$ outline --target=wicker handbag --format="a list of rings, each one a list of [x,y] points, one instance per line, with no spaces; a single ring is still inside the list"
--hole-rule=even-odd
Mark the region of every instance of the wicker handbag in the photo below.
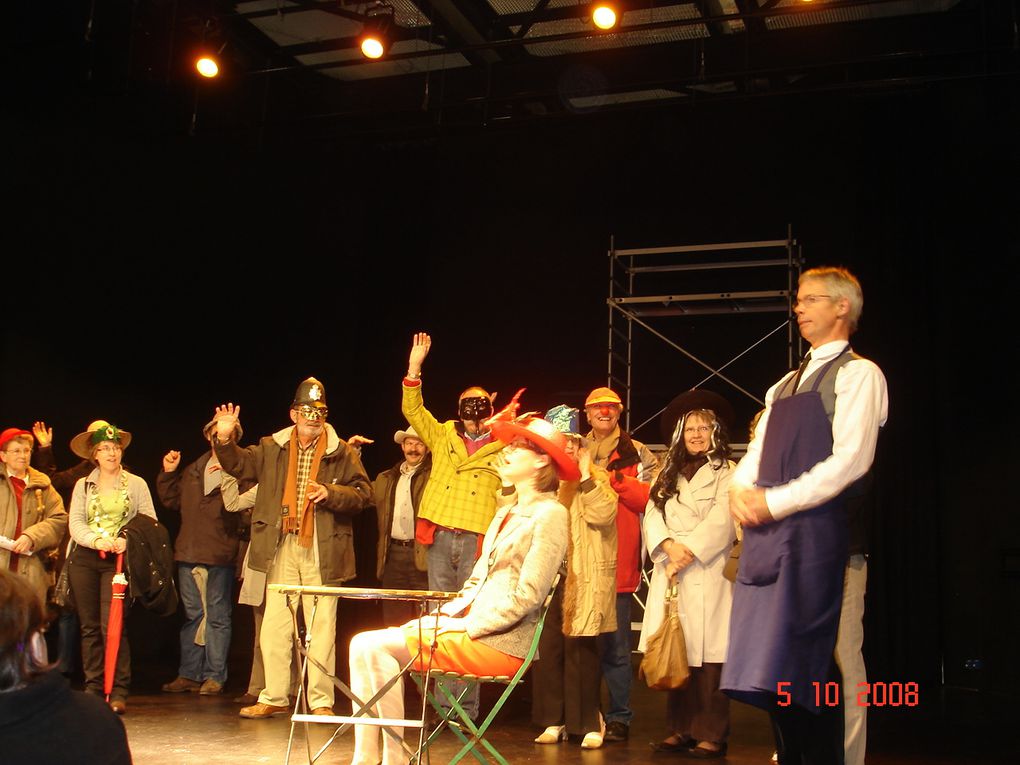
[[[662,625],[648,640],[638,674],[650,688],[658,690],[672,690],[684,687],[690,676],[685,639],[676,606],[677,581],[674,575],[667,585]]]

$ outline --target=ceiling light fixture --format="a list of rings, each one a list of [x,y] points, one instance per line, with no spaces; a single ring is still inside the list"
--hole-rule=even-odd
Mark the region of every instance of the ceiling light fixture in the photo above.
[[[195,70],[203,77],[209,79],[217,77],[219,73],[219,66],[216,58],[211,55],[201,55],[195,62]]]
[[[592,5],[592,20],[595,26],[602,30],[609,30],[615,28],[618,22],[618,14],[615,8],[609,3],[596,1]]]
[[[378,2],[370,6],[366,12],[366,20],[361,34],[358,39],[360,50],[365,57],[371,59],[378,59],[385,55],[391,44],[390,30],[394,25],[394,10],[392,6]]]

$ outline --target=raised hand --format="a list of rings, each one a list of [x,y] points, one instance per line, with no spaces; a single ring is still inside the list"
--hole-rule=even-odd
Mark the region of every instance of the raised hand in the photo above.
[[[214,419],[216,422],[216,434],[219,441],[224,442],[229,440],[233,437],[235,430],[239,425],[240,405],[235,406],[232,402],[228,404],[217,406],[214,412]]]
[[[52,428],[47,428],[45,422],[40,421],[36,421],[33,426],[32,433],[39,447],[42,448],[49,447],[52,443],[52,439],[53,433]]]
[[[422,365],[430,350],[432,341],[430,336],[426,333],[420,332],[413,335],[411,348],[408,361],[408,377],[416,377],[420,374]]]
[[[356,434],[351,436],[347,439],[347,443],[351,446],[359,449],[364,445],[369,444],[373,444],[375,440]]]
[[[164,472],[173,472],[179,467],[181,459],[181,453],[175,450],[171,450],[163,457],[163,468]]]

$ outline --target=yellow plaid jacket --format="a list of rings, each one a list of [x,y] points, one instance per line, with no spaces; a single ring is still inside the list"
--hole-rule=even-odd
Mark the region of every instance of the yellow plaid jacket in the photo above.
[[[462,437],[457,431],[455,421],[440,422],[425,408],[420,385],[413,386],[403,385],[402,410],[405,417],[431,451],[433,456],[432,472],[423,494],[418,516],[441,526],[484,534],[495,514],[497,496],[502,482],[492,465],[505,443],[493,440],[469,456]]]

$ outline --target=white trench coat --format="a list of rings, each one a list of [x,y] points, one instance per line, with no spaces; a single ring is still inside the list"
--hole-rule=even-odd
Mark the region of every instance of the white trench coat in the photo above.
[[[728,462],[717,471],[709,464],[702,466],[689,482],[681,476],[678,480],[677,492],[667,501],[664,514],[649,500],[644,516],[644,538],[650,556],[655,565],[650,583],[638,649],[643,653],[648,639],[661,625],[664,613],[664,599],[667,582],[665,570],[669,558],[660,545],[668,538],[680,542],[692,551],[696,559],[678,574],[677,607],[686,642],[689,665],[699,667],[704,663],[724,663],[727,649],[733,584],[722,575],[735,538],[735,526],[729,512],[728,489],[734,466]]]

